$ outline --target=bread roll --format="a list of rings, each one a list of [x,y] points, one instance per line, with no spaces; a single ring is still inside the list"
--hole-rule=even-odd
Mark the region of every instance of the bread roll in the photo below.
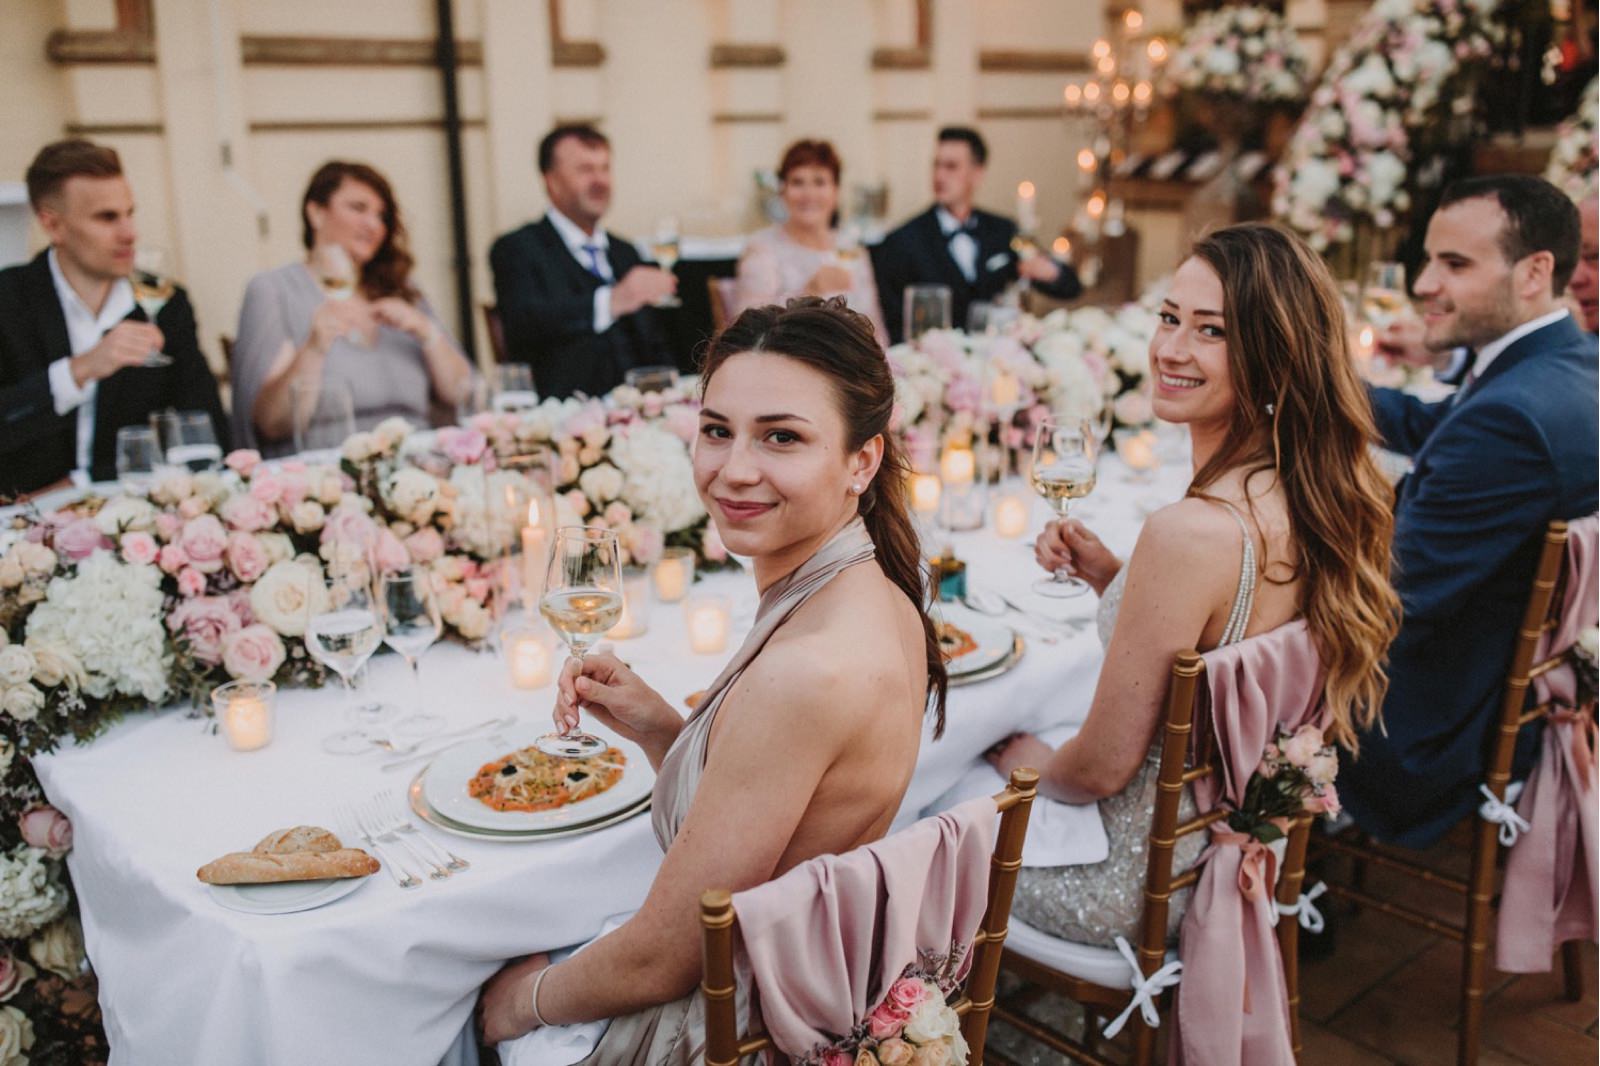
[[[251,850],[259,854],[290,854],[304,852],[330,852],[339,850],[344,846],[333,833],[320,827],[310,826],[297,826],[279,830],[269,834]]]
[[[304,851],[282,854],[251,852],[230,853],[200,868],[196,874],[202,882],[213,884],[245,884],[327,879],[366,876],[377,872],[380,863],[362,850],[342,848],[334,851]]]

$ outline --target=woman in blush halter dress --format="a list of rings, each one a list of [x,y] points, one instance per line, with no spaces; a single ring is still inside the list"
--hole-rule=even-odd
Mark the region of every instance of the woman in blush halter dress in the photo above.
[[[1324,663],[1330,739],[1354,751],[1356,730],[1374,722],[1384,691],[1383,658],[1398,626],[1399,605],[1388,579],[1392,515],[1387,487],[1370,456],[1376,436],[1367,399],[1347,351],[1342,302],[1324,263],[1300,239],[1271,225],[1247,224],[1222,230],[1198,243],[1174,275],[1150,347],[1156,416],[1189,426],[1195,471],[1186,498],[1150,516],[1127,563],[1117,558],[1079,521],[1053,522],[1039,538],[1036,558],[1048,570],[1068,566],[1101,594],[1100,630],[1107,651],[1089,714],[1078,734],[1055,751],[1029,734],[1011,737],[988,756],[1002,775],[1019,766],[1039,767],[1044,794],[1072,804],[1098,801],[1110,846],[1108,858],[1097,864],[1021,870],[1012,913],[1031,926],[1065,939],[1109,947],[1118,935],[1135,940],[1143,906],[1142,892],[1159,762],[1156,734],[1172,662],[1179,651],[1216,649],[1303,617]],[[1196,834],[1180,839],[1174,851],[1175,874],[1198,862],[1206,839]],[[1183,891],[1172,900],[1168,936],[1175,936],[1189,895]],[[1185,787],[1179,818],[1196,814],[1191,792]]]
[[[708,887],[746,890],[818,855],[842,852],[885,835],[915,766],[924,715],[931,706],[942,728],[945,675],[931,621],[923,608],[919,547],[901,492],[906,467],[889,429],[894,384],[868,322],[836,301],[809,300],[744,312],[714,343],[707,356],[694,464],[697,489],[730,550],[751,558],[761,601],[754,629],[687,721],[613,655],[598,652],[564,669],[555,720],[568,727],[585,712],[641,746],[657,770],[652,823],[666,857],[641,911],[623,925],[555,966],[538,956],[512,962],[485,986],[479,1008],[485,1040],[508,1041],[539,1026],[610,1019],[604,1035],[583,1063],[608,1066],[698,1063],[703,1053],[698,899]]]

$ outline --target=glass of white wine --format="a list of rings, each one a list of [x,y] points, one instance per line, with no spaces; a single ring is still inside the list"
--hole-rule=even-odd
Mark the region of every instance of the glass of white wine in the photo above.
[[[354,296],[357,274],[352,258],[342,245],[335,243],[319,244],[311,253],[311,267],[327,299],[346,300]]]
[[[359,725],[372,725],[387,716],[389,709],[378,703],[358,705],[355,700],[355,677],[384,639],[384,624],[369,587],[363,581],[336,577],[326,583],[326,595],[317,603],[307,622],[306,645],[310,654],[341,677],[349,703],[346,717]],[[372,749],[372,739],[362,728],[334,733],[324,740],[323,748],[333,754],[359,754]]]
[[[559,527],[550,555],[539,612],[566,643],[573,657],[580,661],[599,639],[621,619],[624,598],[618,538],[613,531],[592,527]],[[538,738],[535,745],[546,754],[568,758],[585,758],[600,754],[609,745],[603,740],[580,730],[562,734],[550,733]]]
[[[438,639],[442,631],[442,624],[429,572],[421,568],[407,568],[379,576],[379,590],[384,622],[384,642],[403,657],[410,669],[413,684],[420,684],[420,658]],[[417,713],[406,718],[399,726],[407,732],[424,733],[443,727],[443,718],[432,713]]]
[[[680,237],[678,220],[672,216],[666,216],[658,221],[651,247],[651,255],[658,266],[667,273],[673,273],[680,254]],[[676,295],[669,295],[656,302],[655,306],[664,308],[681,306],[681,301]]]
[[[1404,265],[1398,262],[1378,261],[1370,264],[1367,279],[1361,295],[1361,317],[1378,332],[1382,332],[1409,310]]]
[[[1030,480],[1035,490],[1063,520],[1067,517],[1072,500],[1087,496],[1095,486],[1097,445],[1091,428],[1076,421],[1045,419],[1036,429],[1030,473]],[[1075,597],[1089,590],[1089,586],[1066,568],[1058,568],[1050,578],[1037,581],[1032,588],[1041,595],[1057,598]]]
[[[159,248],[146,247],[136,250],[133,270],[130,279],[135,301],[150,324],[155,324],[158,315],[176,291],[176,285],[168,273],[165,253]],[[151,351],[143,365],[151,368],[168,366],[173,363],[172,357],[161,351]]]

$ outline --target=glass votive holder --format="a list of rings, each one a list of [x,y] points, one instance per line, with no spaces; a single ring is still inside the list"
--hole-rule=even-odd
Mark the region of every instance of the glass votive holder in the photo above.
[[[1113,432],[1114,445],[1118,456],[1130,471],[1134,480],[1147,481],[1152,479],[1154,470],[1160,465],[1159,443],[1155,434],[1147,429],[1119,428]]]
[[[680,602],[687,595],[694,578],[695,555],[692,549],[679,547],[665,548],[661,556],[652,569],[652,582],[657,598],[666,603]]]
[[[937,475],[926,473],[911,474],[909,485],[910,507],[914,515],[926,519],[930,519],[938,512],[942,491],[941,481]]]
[[[623,582],[624,603],[622,614],[618,622],[606,635],[613,639],[628,639],[644,635],[648,629],[650,598],[650,581],[648,573],[643,568],[625,571]]]
[[[521,690],[538,689],[550,684],[553,678],[554,658],[549,637],[545,631],[527,627],[510,627],[501,632],[501,640],[511,682],[514,688]]]
[[[212,703],[222,732],[230,746],[237,751],[251,751],[266,746],[272,740],[276,686],[272,681],[257,682],[237,680],[216,687],[211,694]]]
[[[728,644],[731,621],[731,605],[727,596],[700,594],[689,598],[684,605],[685,621],[691,650],[698,654],[713,654],[724,651]]]
[[[1015,539],[1025,535],[1029,528],[1030,500],[1019,492],[1001,492],[996,496],[993,511],[993,523],[996,534],[1002,538]]]
[[[945,529],[955,531],[967,531],[979,529],[984,525],[986,506],[986,494],[984,486],[970,481],[963,485],[955,485],[947,482],[944,486],[938,513],[938,524]]]

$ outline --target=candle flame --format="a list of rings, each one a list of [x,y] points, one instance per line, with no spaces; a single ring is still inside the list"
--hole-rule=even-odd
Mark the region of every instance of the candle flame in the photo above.
[[[1076,106],[1081,102],[1083,95],[1083,88],[1076,83],[1068,83],[1063,90],[1064,100],[1068,106]]]
[[[527,514],[527,525],[535,527],[540,525],[541,514],[538,498],[530,499]]]
[[[1035,195],[1035,187],[1033,183],[1025,180],[1019,183],[1017,190],[1018,197],[1024,199],[1032,199]]]
[[[1056,256],[1064,258],[1070,255],[1071,249],[1071,243],[1069,239],[1063,236],[1055,239],[1052,245],[1052,251]]]
[[[1136,10],[1130,9],[1124,13],[1124,24],[1129,31],[1137,31],[1142,27],[1144,20],[1142,14]]]
[[[1084,100],[1089,103],[1093,103],[1099,100],[1100,94],[1100,87],[1098,83],[1090,82],[1084,86],[1083,91]]]
[[[1165,61],[1168,54],[1167,47],[1164,41],[1159,38],[1155,38],[1150,41],[1147,47],[1147,54],[1152,61],[1159,64]]]
[[[1092,47],[1092,54],[1094,58],[1099,59],[1109,56],[1110,52],[1110,45],[1108,41],[1102,38],[1095,41]]]
[[[1093,151],[1089,148],[1085,147],[1077,153],[1077,164],[1082,171],[1091,172],[1096,168],[1096,160]]]

